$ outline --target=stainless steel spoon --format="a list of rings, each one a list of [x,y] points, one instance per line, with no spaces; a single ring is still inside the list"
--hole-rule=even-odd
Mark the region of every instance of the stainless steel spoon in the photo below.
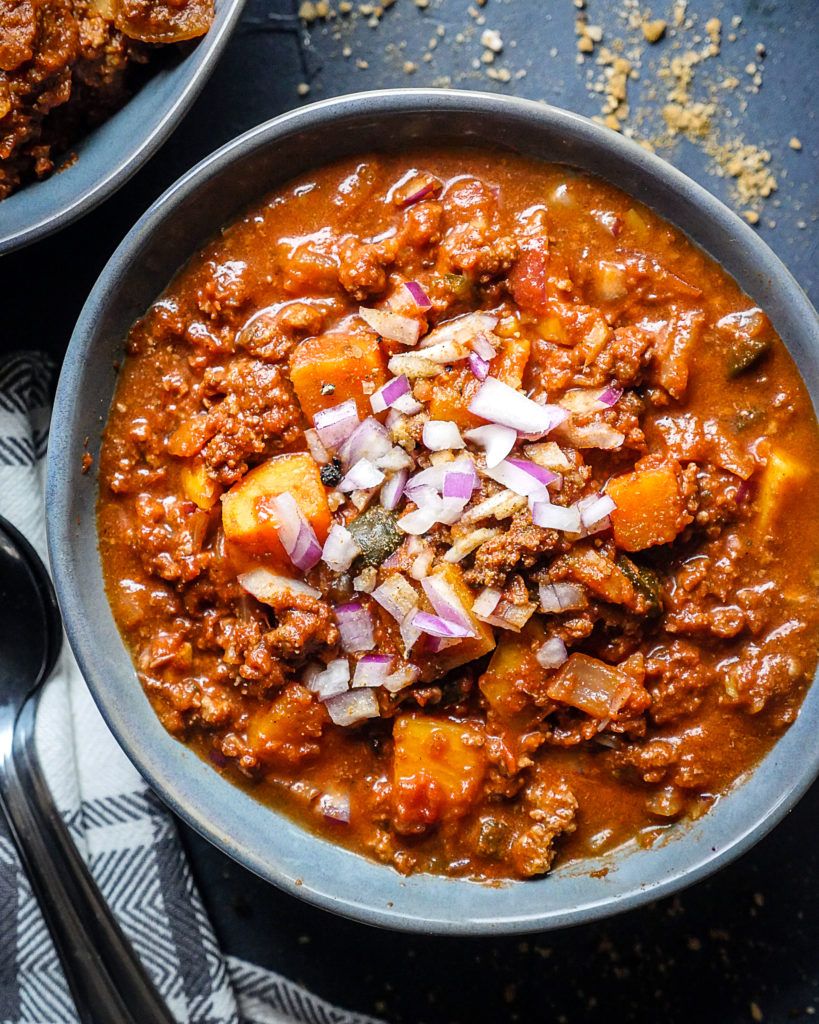
[[[70,836],[46,786],[35,751],[34,730],[39,689],[57,659],[62,643],[61,621],[53,587],[41,560],[22,534],[0,516],[0,804],[56,948],[82,1024],[174,1024],[174,1020],[113,917]]]

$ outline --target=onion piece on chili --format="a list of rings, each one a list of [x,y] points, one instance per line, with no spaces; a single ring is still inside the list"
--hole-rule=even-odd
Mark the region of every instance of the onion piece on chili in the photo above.
[[[474,631],[454,622],[426,612],[418,611],[413,616],[412,623],[416,628],[429,635],[446,639],[463,639],[475,636]]]
[[[487,337],[484,332],[479,333],[469,341],[469,345],[475,355],[479,357],[484,361],[488,363],[493,359],[496,354],[496,348]]]
[[[331,451],[337,450],[349,438],[360,422],[355,401],[351,399],[332,407],[319,411],[312,417],[316,431],[323,445]]]
[[[493,612],[480,617],[486,622],[497,627],[515,632],[519,632],[524,627],[536,610],[536,604],[532,602],[526,602],[522,604],[516,604],[501,598]]]
[[[339,483],[336,488],[343,493],[348,493],[360,490],[368,490],[378,486],[385,480],[385,474],[366,458],[360,458]]]
[[[410,383],[404,374],[391,379],[378,390],[370,396],[370,403],[374,413],[380,413],[393,406],[396,400],[410,392]]]
[[[534,502],[531,511],[533,523],[538,527],[572,533],[581,533],[580,513],[575,505],[565,507],[547,502]]]
[[[419,668],[412,664],[407,664],[399,668],[388,676],[382,684],[387,691],[393,693],[397,692],[418,681],[420,677],[421,673]]]
[[[565,662],[568,656],[565,644],[560,637],[555,636],[545,641],[536,652],[535,657],[539,664],[544,668],[557,668]]]
[[[351,685],[353,688],[366,687],[376,687],[382,685],[389,674],[394,659],[391,655],[367,654],[357,662]]]
[[[422,350],[444,343],[454,342],[460,345],[467,345],[478,335],[492,330],[498,323],[497,315],[480,312],[473,312],[462,315],[437,326],[421,341],[420,349]]]
[[[344,727],[352,726],[361,721],[380,716],[380,710],[377,698],[373,690],[369,688],[359,688],[330,698],[325,702],[325,706],[334,724]]]
[[[582,415],[600,411],[613,407],[623,395],[623,390],[613,384],[601,389],[578,388],[569,390],[558,400],[558,404],[575,414]]]
[[[404,287],[409,293],[416,306],[420,311],[424,312],[432,308],[432,302],[424,289],[420,283],[415,280],[404,282]]]
[[[494,468],[509,454],[517,441],[517,431],[511,428],[497,424],[490,424],[465,431],[464,437],[483,448],[485,453],[486,464],[488,468]]]
[[[444,561],[455,564],[459,562],[473,551],[500,533],[499,529],[489,528],[478,528],[457,539],[443,555]]]
[[[374,623],[369,610],[356,600],[346,604],[334,607],[334,612],[338,625],[341,641],[341,645],[345,653],[355,653],[372,650],[375,646]]]
[[[405,487],[408,477],[408,470],[402,469],[390,476],[383,485],[380,492],[380,502],[383,508],[392,511],[397,507],[404,493]]]
[[[355,559],[361,553],[361,549],[347,528],[338,524],[334,524],[328,533],[322,553],[322,559],[333,571],[338,573],[346,571]]]
[[[473,466],[468,469],[457,466],[457,463],[453,463],[451,468],[447,469],[444,474],[442,488],[442,497],[470,500],[473,492],[478,484],[478,479]]]
[[[388,453],[393,446],[389,431],[386,427],[373,417],[368,417],[358,425],[340,448],[339,455],[346,467],[350,467],[364,457],[373,463]]]
[[[477,635],[474,625],[466,609],[453,587],[440,576],[430,576],[420,582],[427,598],[438,616],[454,624],[464,631],[461,635],[473,637]],[[443,636],[448,634],[432,634]]]
[[[377,333],[386,339],[396,341],[406,346],[413,346],[417,344],[421,331],[421,325],[417,320],[396,313],[361,306],[359,310],[360,317]]]
[[[473,603],[472,610],[477,617],[482,618],[492,614],[500,601],[502,596],[502,592],[495,588],[485,587],[478,596]]]
[[[495,467],[485,470],[486,475],[498,483],[518,494],[537,501],[549,502],[549,497],[545,484],[533,474],[515,464],[510,460],[504,460]]]
[[[326,818],[330,820],[345,824],[350,823],[350,816],[351,812],[349,796],[345,794],[327,793],[323,793],[319,798],[316,805],[320,813]]]
[[[482,381],[486,379],[489,373],[491,363],[473,351],[468,358],[469,366],[472,373],[477,379]]]
[[[332,458],[320,438],[317,431],[313,427],[305,430],[304,435],[307,446],[310,453],[316,463],[320,465],[325,465],[329,463]]]
[[[421,535],[427,533],[438,520],[438,515],[441,509],[441,499],[434,495],[433,500],[399,518],[396,524],[403,532],[414,535]]]
[[[590,496],[581,500],[577,505],[582,525],[588,529],[608,519],[610,513],[616,509],[616,503],[608,494]]]
[[[274,573],[263,567],[259,567],[238,575],[237,579],[241,587],[262,603],[277,603],[288,597],[292,598],[294,595],[321,598],[321,592],[301,580],[296,580]]]
[[[477,522],[487,518],[507,519],[526,506],[527,502],[526,498],[508,489],[505,489],[479,503],[466,511],[461,520],[462,524]]]
[[[309,679],[306,673],[303,681],[308,690],[316,694],[320,701],[324,701],[339,694],[344,693],[348,690],[350,681],[350,673],[349,664],[346,658],[341,658],[330,661],[324,670],[317,673],[310,674]]]
[[[577,584],[562,582],[540,584],[539,591],[541,610],[548,613],[559,613],[564,611],[584,609],[587,605],[588,601],[584,588]]]
[[[532,400],[522,393],[494,377],[488,376],[468,405],[469,411],[491,422],[512,428],[524,434],[532,436],[542,436],[567,419],[568,411],[558,406],[542,405]]]
[[[314,567],[321,558],[322,549],[310,524],[304,516],[294,498],[288,492],[269,498],[268,507],[272,512],[275,519],[277,533],[281,543],[294,566],[303,571],[308,571]]]
[[[406,416],[412,416],[422,411],[423,407],[422,403],[416,400],[412,394],[408,393],[398,398],[393,402],[388,418],[387,425],[390,429],[392,425],[389,421],[389,416],[391,414],[398,412]]]
[[[423,444],[431,451],[440,451],[464,448],[465,444],[457,425],[453,421],[441,420],[429,420],[424,425],[422,435]]]
[[[386,612],[400,624],[417,607],[419,596],[415,590],[400,573],[393,573],[372,592],[371,596]]]

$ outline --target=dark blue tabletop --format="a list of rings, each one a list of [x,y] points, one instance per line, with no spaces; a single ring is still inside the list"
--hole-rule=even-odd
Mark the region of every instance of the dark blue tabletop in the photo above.
[[[626,56],[640,76],[629,81],[631,114],[625,123],[643,137],[657,138],[670,86],[656,71],[664,55],[702,52],[710,41],[704,22],[717,15],[722,21],[721,54],[696,63],[692,99],[715,104],[715,131],[695,143],[684,139],[663,154],[739,210],[758,209],[758,229],[816,302],[819,293],[816,251],[816,0],[737,0],[733,5],[690,0],[686,16],[693,21],[677,35],[686,43],[673,52],[674,39],[635,48],[641,30],[627,27],[637,0],[590,0],[584,14],[604,37],[582,64],[577,62],[576,5],[570,0],[485,0],[423,0],[398,0],[375,19],[359,1],[351,14],[306,24],[295,19],[296,0],[248,0],[248,10],[222,61],[191,113],[156,158],[104,206],[67,231],[2,261],[4,347],[49,347],[59,360],[85,295],[115,246],[150,201],[200,157],[243,130],[300,103],[344,92],[393,86],[450,85],[516,94],[557,104],[590,115],[600,114],[606,101],[607,66],[598,63],[605,46]],[[819,1007],[819,790],[815,787],[794,812],[752,852],[712,879],[674,898],[594,926],[520,939],[484,940],[415,938],[378,932],[311,909],[259,881],[183,827],[197,878],[226,951],[287,974],[335,1002],[405,1024],[506,1021],[592,1022],[663,1021],[672,1024],[810,1020]],[[767,150],[778,190],[764,202],[738,201],[735,179],[715,175],[744,144]],[[499,32],[503,47],[489,64],[481,39],[487,29]],[[671,0],[653,10],[673,22]]]

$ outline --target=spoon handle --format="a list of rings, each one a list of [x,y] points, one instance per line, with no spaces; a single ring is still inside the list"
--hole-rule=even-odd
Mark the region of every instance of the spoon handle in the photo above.
[[[41,771],[34,748],[35,698],[26,703],[17,721],[11,748],[0,752],[0,793],[4,810],[32,887],[52,936],[82,1024],[174,1024],[174,1018],[161,999],[129,943],[119,927],[72,840],[53,801]]]

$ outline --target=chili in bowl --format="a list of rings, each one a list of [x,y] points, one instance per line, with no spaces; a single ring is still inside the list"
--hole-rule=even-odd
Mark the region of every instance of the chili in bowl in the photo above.
[[[520,930],[598,916],[698,877],[760,833],[816,769],[781,756],[816,713],[808,687],[817,666],[815,592],[819,537],[812,516],[818,431],[808,391],[777,329],[810,370],[815,360],[815,319],[795,319],[791,280],[759,242],[725,260],[724,242],[737,220],[671,169],[573,116],[489,97],[408,93],[335,100],[270,123],[204,163],[157,204],[114,259],[77,330],[73,351],[126,352],[116,385],[96,389],[105,432],[92,434],[98,490],[63,443],[51,454],[52,546],[71,636],[101,707],[130,754],[178,810],[249,866],[320,903],[372,922],[439,930]],[[87,622],[89,598],[102,616],[104,649],[117,657],[116,687],[102,682]],[[70,532],[95,583],[82,594],[65,552],[67,496],[82,519]],[[80,420],[64,396],[81,364],[68,364],[56,406],[76,439]],[[472,132],[484,116],[502,125],[496,147],[477,144]],[[237,169],[239,186],[208,218],[200,210]],[[269,165],[284,144],[300,154],[287,175]],[[326,125],[338,129],[338,153],[316,155]],[[401,124],[404,145],[378,146],[378,133]],[[752,277],[763,265],[773,278],[767,290]],[[132,260],[150,254],[145,282]],[[723,270],[693,242],[723,258]]]

